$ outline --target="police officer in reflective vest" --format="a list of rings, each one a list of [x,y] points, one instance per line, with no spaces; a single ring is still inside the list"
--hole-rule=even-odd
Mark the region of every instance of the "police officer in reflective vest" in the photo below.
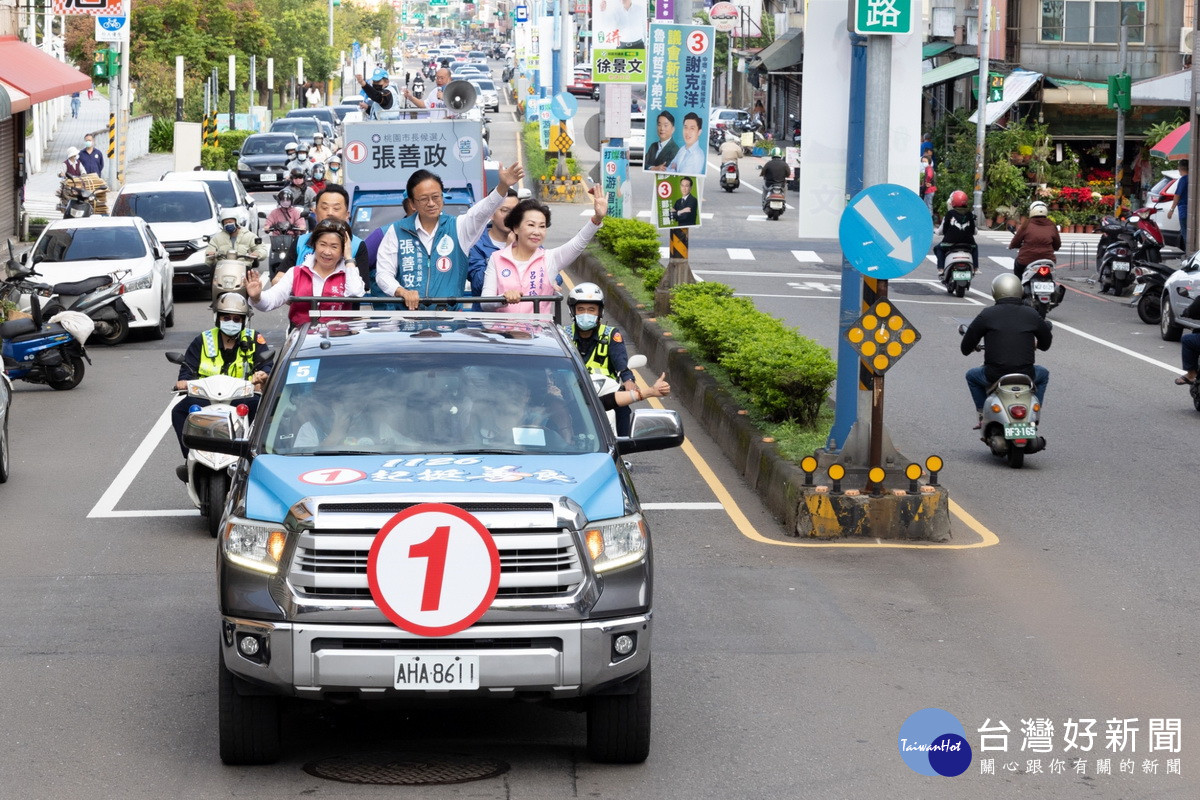
[[[187,381],[222,374],[249,380],[255,384],[256,390],[261,390],[270,370],[265,338],[247,326],[251,311],[246,299],[240,294],[230,292],[221,295],[214,304],[216,327],[201,332],[191,343],[180,366],[175,390],[187,390]],[[182,443],[183,427],[191,407],[209,405],[207,400],[185,396],[172,409],[172,422],[185,459],[189,450]],[[256,396],[245,401],[252,417],[259,400]],[[176,470],[182,481],[187,481],[186,464]]]
[[[633,373],[627,368],[628,356],[621,332],[615,327],[599,322],[603,312],[604,294],[598,285],[584,282],[573,287],[568,296],[568,304],[574,319],[569,331],[587,370],[604,373],[621,383],[626,390],[636,389]],[[627,406],[616,408],[616,424],[618,436],[628,435],[632,414]]]

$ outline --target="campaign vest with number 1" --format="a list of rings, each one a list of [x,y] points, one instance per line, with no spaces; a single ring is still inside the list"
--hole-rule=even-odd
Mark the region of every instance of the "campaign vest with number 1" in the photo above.
[[[222,374],[237,378],[247,378],[252,372],[258,337],[253,329],[243,329],[238,338],[237,357],[231,362],[221,361],[220,334],[219,328],[212,328],[202,332],[202,345],[196,377],[201,378]],[[248,350],[244,347],[249,342]]]
[[[433,238],[432,252],[427,252],[417,233],[418,215],[412,215],[393,224],[398,239],[396,278],[401,288],[417,291],[421,297],[463,297],[469,258],[458,239],[456,217],[444,213],[439,217]]]

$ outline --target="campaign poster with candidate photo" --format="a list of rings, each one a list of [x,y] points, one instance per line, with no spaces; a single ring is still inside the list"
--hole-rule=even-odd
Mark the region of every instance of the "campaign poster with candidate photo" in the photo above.
[[[593,32],[592,78],[594,83],[643,83],[646,79],[646,44],[648,17],[646,0],[593,0],[592,22]]]
[[[714,65],[714,30],[713,26],[652,23],[649,27],[649,63],[647,80],[646,145],[642,167],[648,171],[697,176],[705,175],[707,165],[706,144],[711,101],[710,88]]]
[[[656,227],[662,229],[692,227],[699,227],[701,218],[700,205],[700,192],[701,184],[698,176],[686,175],[664,175],[655,179],[654,217]]]

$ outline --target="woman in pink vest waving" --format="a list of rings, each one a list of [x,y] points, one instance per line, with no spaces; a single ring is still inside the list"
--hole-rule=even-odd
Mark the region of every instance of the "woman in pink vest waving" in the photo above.
[[[481,297],[504,296],[506,303],[481,303],[483,309],[514,313],[534,312],[534,302],[520,302],[521,296],[548,296],[557,293],[556,276],[579,256],[598,230],[607,212],[608,196],[593,186],[594,213],[578,233],[567,244],[547,250],[543,244],[550,221],[550,209],[534,199],[523,200],[505,217],[505,224],[515,235],[515,241],[492,254],[486,268]],[[543,314],[550,310],[543,304]]]
[[[361,275],[352,257],[350,226],[344,221],[330,217],[317,224],[311,233],[310,244],[314,249],[301,263],[287,270],[274,285],[263,289],[257,270],[250,270],[245,285],[252,306],[261,311],[270,311],[284,304],[288,297],[361,297],[366,293]],[[289,326],[293,328],[310,320],[310,303],[296,302],[289,305]],[[351,307],[350,303],[326,302],[318,304],[321,310],[343,310]]]

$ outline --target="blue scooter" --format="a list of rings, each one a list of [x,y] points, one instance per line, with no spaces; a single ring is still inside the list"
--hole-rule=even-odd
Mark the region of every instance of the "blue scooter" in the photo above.
[[[91,363],[82,344],[59,324],[45,324],[39,299],[34,293],[31,297],[30,317],[12,320],[0,324],[0,354],[5,374],[11,379],[47,385],[56,390],[70,390],[83,380],[85,370],[84,361]],[[0,283],[0,298],[14,300],[25,292],[23,286],[27,273],[20,272],[20,267],[12,256],[12,247],[10,242],[7,276]]]

